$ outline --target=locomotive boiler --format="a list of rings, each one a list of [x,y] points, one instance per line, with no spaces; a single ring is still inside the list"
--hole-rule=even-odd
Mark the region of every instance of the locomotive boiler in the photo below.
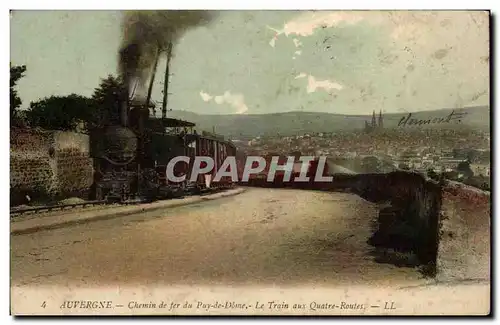
[[[142,106],[129,101],[127,105],[127,114],[121,114],[120,123],[110,123],[91,132],[91,155],[94,160],[94,176],[93,193],[94,199],[101,200],[122,202],[135,201],[151,201],[200,192],[212,188],[225,188],[233,186],[232,181],[226,177],[216,182],[212,181],[216,172],[228,156],[236,156],[236,148],[234,144],[214,135],[200,134],[193,130],[195,123],[169,118],[158,118],[150,116],[149,111]],[[214,161],[214,167],[211,171],[199,175],[191,182],[191,173],[196,156],[211,157]],[[175,163],[174,176],[186,176],[184,181],[176,182],[167,179],[167,165],[176,156],[186,156],[190,158],[189,164],[182,162]]]

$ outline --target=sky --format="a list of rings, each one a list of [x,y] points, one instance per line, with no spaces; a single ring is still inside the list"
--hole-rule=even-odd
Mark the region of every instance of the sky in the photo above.
[[[487,12],[474,11],[222,11],[209,24],[187,31],[174,46],[169,89],[169,109],[209,114],[254,114],[296,111],[348,114],[371,114],[372,110],[393,113],[489,105],[489,17]],[[122,13],[117,11],[16,11],[11,14],[11,64],[28,66],[26,76],[19,81],[18,90],[25,109],[32,102],[51,95],[67,95],[73,93],[90,96],[100,80],[110,74],[117,75]],[[165,61],[161,59],[152,98],[160,103]]]

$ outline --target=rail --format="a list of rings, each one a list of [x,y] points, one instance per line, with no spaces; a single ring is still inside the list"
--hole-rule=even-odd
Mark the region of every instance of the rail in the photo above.
[[[44,206],[32,207],[20,209],[10,209],[10,216],[17,216],[28,213],[34,213],[46,211],[63,210],[69,208],[85,207],[92,205],[103,205],[107,203],[106,201],[103,200],[99,201],[88,201],[80,203],[68,204],[64,204]]]
[[[10,217],[18,217],[25,214],[32,213],[36,213],[63,210],[68,209],[72,209],[80,207],[104,205],[115,205],[119,206],[135,204],[147,203],[148,202],[138,199],[134,200],[130,200],[121,202],[117,202],[102,200],[87,201],[85,202],[69,204],[62,204],[43,206],[31,207],[19,209],[14,208],[10,210]],[[213,194],[221,190],[221,188],[214,187],[210,188],[201,189],[198,194],[202,196]],[[189,196],[189,193],[185,193],[185,195]]]

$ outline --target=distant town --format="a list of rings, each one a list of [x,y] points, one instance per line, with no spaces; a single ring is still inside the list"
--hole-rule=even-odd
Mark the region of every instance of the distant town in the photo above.
[[[269,156],[274,155],[297,156],[304,155],[327,156],[335,161],[339,165],[359,173],[373,173],[388,172],[400,169],[417,171],[433,178],[443,176],[449,179],[459,181],[486,190],[490,190],[490,134],[486,131],[465,128],[461,129],[421,128],[398,128],[384,129],[384,122],[382,112],[376,115],[374,111],[371,121],[365,121],[364,128],[354,132],[322,132],[305,134],[293,136],[259,136],[249,141],[232,140],[248,155],[260,155]]]

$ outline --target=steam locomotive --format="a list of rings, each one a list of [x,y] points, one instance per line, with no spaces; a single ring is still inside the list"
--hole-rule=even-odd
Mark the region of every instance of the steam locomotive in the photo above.
[[[187,121],[163,117],[159,118],[150,116],[148,107],[128,100],[123,102],[119,112],[119,118],[112,118],[102,126],[90,131],[90,154],[94,161],[94,179],[91,192],[94,199],[112,202],[147,202],[201,192],[208,189],[219,188],[228,188],[234,185],[230,178],[223,178],[216,182],[212,181],[216,172],[227,157],[237,155],[237,150],[234,144],[214,135],[199,134],[194,130],[195,124]],[[198,176],[194,182],[190,181],[195,156],[204,156],[214,158],[215,165],[212,171]],[[167,179],[166,168],[169,161],[176,156],[190,156],[190,163],[179,162],[174,166],[174,176],[187,176],[183,182],[174,182]]]

